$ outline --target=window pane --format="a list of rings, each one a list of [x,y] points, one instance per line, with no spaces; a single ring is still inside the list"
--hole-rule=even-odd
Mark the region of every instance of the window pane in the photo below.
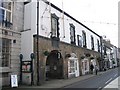
[[[78,46],[82,46],[82,37],[79,35],[77,35],[78,39]]]
[[[74,73],[75,72],[75,68],[74,61],[70,60],[70,73]]]
[[[74,27],[71,26],[70,29],[71,38],[70,36],[71,39],[71,42],[75,42],[75,31]]]
[[[11,10],[11,2],[2,2],[1,6],[4,8],[7,8],[5,9]]]
[[[11,44],[11,40],[7,39],[2,39],[2,67],[8,67],[9,66],[10,56],[10,50],[11,52],[10,48]]]
[[[8,12],[7,10],[6,15],[6,20],[10,22],[11,18],[11,12]]]
[[[0,21],[3,21],[4,20],[4,16],[5,10],[4,10],[0,8]]]
[[[52,18],[52,32],[53,36],[57,36],[57,20],[54,18]]]
[[[91,49],[94,50],[94,39],[92,35],[91,38]]]

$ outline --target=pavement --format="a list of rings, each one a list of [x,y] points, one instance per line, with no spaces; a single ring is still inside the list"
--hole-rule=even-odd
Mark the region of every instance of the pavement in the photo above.
[[[107,85],[101,90],[106,90],[106,88],[113,88],[115,90],[115,89],[118,90],[119,89],[120,90],[120,86],[119,79],[120,81],[120,76],[118,77]]]
[[[23,85],[16,88],[29,88],[27,89],[32,88],[63,88],[64,87],[72,84],[83,80],[88,79],[92,77],[95,77],[96,76],[95,73],[94,74],[90,74],[77,77],[78,78],[64,79],[59,79],[47,81],[43,84],[39,86],[33,86],[35,85],[31,86],[27,86],[25,85],[26,86]],[[99,75],[105,74],[104,73],[112,70],[113,69],[108,69],[110,70],[98,72],[98,76]],[[4,87],[7,88],[11,88],[9,87]]]

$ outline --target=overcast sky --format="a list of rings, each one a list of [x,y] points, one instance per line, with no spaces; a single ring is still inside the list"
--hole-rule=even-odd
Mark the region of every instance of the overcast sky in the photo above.
[[[69,14],[84,24],[97,33],[102,36],[105,35],[106,35],[107,39],[110,39],[112,44],[115,44],[113,45],[118,46],[118,1],[120,1],[120,0],[118,0],[47,0],[51,2],[68,13]],[[62,1],[63,1],[63,8],[62,5]]]

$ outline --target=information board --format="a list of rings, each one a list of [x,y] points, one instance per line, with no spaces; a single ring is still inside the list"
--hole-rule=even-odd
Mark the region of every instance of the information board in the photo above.
[[[18,87],[18,82],[17,75],[11,75],[11,87]]]

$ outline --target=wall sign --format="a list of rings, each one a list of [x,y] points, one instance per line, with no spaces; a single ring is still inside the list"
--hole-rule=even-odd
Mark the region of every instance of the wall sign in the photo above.
[[[32,62],[30,61],[22,61],[22,72],[24,72],[28,73],[32,72],[32,66],[31,68]]]

